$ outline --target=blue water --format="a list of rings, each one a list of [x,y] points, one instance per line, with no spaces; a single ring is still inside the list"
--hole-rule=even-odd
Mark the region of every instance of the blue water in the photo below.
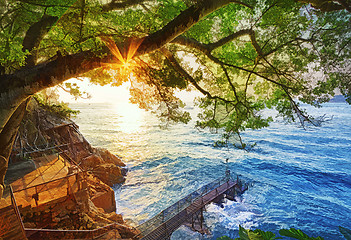
[[[94,146],[104,147],[121,156],[129,169],[125,184],[114,187],[116,196],[117,211],[134,224],[138,224],[155,215],[165,208],[203,185],[224,174],[225,168],[225,159],[229,158],[228,165],[231,171],[241,175],[253,185],[237,202],[227,201],[222,208],[214,204],[208,205],[205,215],[206,223],[212,234],[203,236],[183,226],[172,234],[172,239],[215,239],[223,235],[237,238],[239,224],[247,228],[260,228],[278,233],[279,229],[292,227],[301,229],[308,234],[315,237],[319,235],[327,239],[344,239],[338,230],[338,226],[351,228],[351,107],[344,103],[327,103],[320,109],[307,108],[311,114],[333,116],[332,120],[323,124],[320,128],[312,127],[305,130],[295,125],[287,125],[278,119],[269,128],[247,132],[243,134],[244,141],[258,144],[249,152],[232,148],[214,148],[213,142],[219,139],[217,135],[195,130],[193,120],[189,125],[178,124],[169,126],[167,130],[159,127],[160,123],[152,114],[139,110],[131,104],[71,104],[73,108],[82,111],[76,120],[82,132]],[[195,118],[196,109],[190,109]]]

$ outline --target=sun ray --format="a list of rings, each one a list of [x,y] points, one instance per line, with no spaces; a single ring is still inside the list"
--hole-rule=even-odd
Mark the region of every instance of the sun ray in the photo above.
[[[128,62],[132,59],[139,47],[143,41],[143,38],[138,38],[140,39],[132,40],[131,42],[128,50],[127,57],[127,62]]]
[[[121,64],[117,64],[115,63],[111,64],[111,66],[118,67],[122,67],[127,68],[132,65],[130,62],[137,51],[143,40],[143,38],[139,38],[137,39],[131,40],[128,48],[126,59],[124,58],[119,49],[115,43],[111,38],[104,36],[101,37],[102,40],[109,49],[113,55],[118,59]],[[109,65],[107,64],[103,64],[104,66]]]
[[[104,36],[102,36],[100,37],[105,44],[109,49],[111,52],[121,63],[125,63],[126,62],[118,48],[115,43],[112,39]]]

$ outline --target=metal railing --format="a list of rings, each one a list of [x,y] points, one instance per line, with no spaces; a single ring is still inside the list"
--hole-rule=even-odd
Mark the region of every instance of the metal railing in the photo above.
[[[178,201],[147,221],[139,225],[137,228],[141,233],[139,235],[145,236],[152,231],[162,224],[181,212],[188,207],[197,200],[211,191],[217,188],[230,180],[236,181],[229,175],[218,179],[201,187],[195,191]]]
[[[104,236],[112,230],[114,229],[118,229],[122,228],[132,230],[136,229],[125,225],[117,223],[113,223],[96,229],[90,230],[69,230],[47,229],[34,229],[26,228],[24,229],[28,237],[32,236],[38,239],[93,239],[98,239]],[[122,238],[117,238],[116,231],[115,234],[115,238],[113,239],[120,239]]]
[[[41,205],[40,204],[40,196],[46,192],[50,191],[53,189],[66,189],[67,192],[61,197],[64,197],[72,194],[76,191],[79,191],[87,187],[86,180],[86,172],[78,172],[63,177],[51,180],[32,186],[20,189],[16,189],[12,192],[17,196],[19,196],[23,199],[30,203],[33,198],[35,201],[37,206]],[[50,195],[45,195],[45,201],[48,202],[52,200],[57,199],[57,196],[52,195],[50,200]]]
[[[21,226],[21,230],[24,237],[25,235],[25,231],[23,222],[18,208],[14,194],[11,185],[9,186],[11,198],[11,202],[15,212],[17,219]]]

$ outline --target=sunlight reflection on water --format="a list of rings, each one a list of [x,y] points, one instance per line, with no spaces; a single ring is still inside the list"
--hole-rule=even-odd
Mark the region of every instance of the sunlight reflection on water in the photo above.
[[[296,227],[314,236],[322,235],[326,240],[342,239],[337,228],[339,225],[347,227],[351,221],[351,125],[351,107],[345,104],[327,104],[323,109],[310,109],[311,113],[322,115],[326,113],[335,115],[334,120],[326,124],[321,128],[311,128],[306,131],[295,126],[275,122],[268,128],[257,131],[248,131],[242,135],[245,141],[253,142],[257,141],[257,146],[250,152],[241,151],[236,149],[214,148],[213,141],[218,140],[217,135],[196,131],[193,120],[189,125],[174,124],[167,130],[160,130],[158,120],[148,112],[143,112],[127,105],[121,107],[105,104],[77,104],[72,106],[82,112],[76,121],[85,137],[95,146],[104,147],[117,154],[122,156],[129,169],[126,183],[120,186],[114,186],[118,213],[122,213],[124,217],[138,223],[153,216],[191,192],[219,177],[225,170],[224,159],[229,158],[228,165],[231,171],[245,176],[255,185],[244,194],[241,202],[227,202],[223,209],[215,205],[209,205],[205,219],[212,232],[211,236],[202,236],[182,227],[172,235],[172,239],[214,239],[225,234],[233,238],[237,237],[238,223],[248,227],[257,227],[275,232],[281,228]]]
[[[143,124],[144,123],[143,118],[145,115],[145,111],[139,108],[137,105],[129,103],[121,103],[114,106],[116,113],[119,117],[118,122],[118,129],[123,132],[128,134],[133,133],[140,131]]]

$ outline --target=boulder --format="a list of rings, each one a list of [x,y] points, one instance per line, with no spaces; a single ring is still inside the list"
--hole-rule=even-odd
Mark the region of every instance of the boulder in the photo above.
[[[95,148],[94,150],[96,154],[100,156],[106,163],[111,163],[116,165],[122,167],[126,166],[119,157],[118,157],[107,150],[102,148]]]
[[[106,217],[110,220],[114,222],[121,223],[121,224],[125,224],[125,223],[121,214],[118,214],[114,212],[112,212]]]
[[[98,177],[101,181],[110,186],[112,186],[115,184],[122,183],[126,180],[125,179],[121,172],[121,169],[117,166],[113,164],[109,163],[105,164],[103,164],[96,167],[92,171],[94,175]]]
[[[84,169],[89,169],[94,168],[104,163],[104,161],[101,157],[96,154],[93,154],[87,157],[82,159],[81,164],[80,166]]]

